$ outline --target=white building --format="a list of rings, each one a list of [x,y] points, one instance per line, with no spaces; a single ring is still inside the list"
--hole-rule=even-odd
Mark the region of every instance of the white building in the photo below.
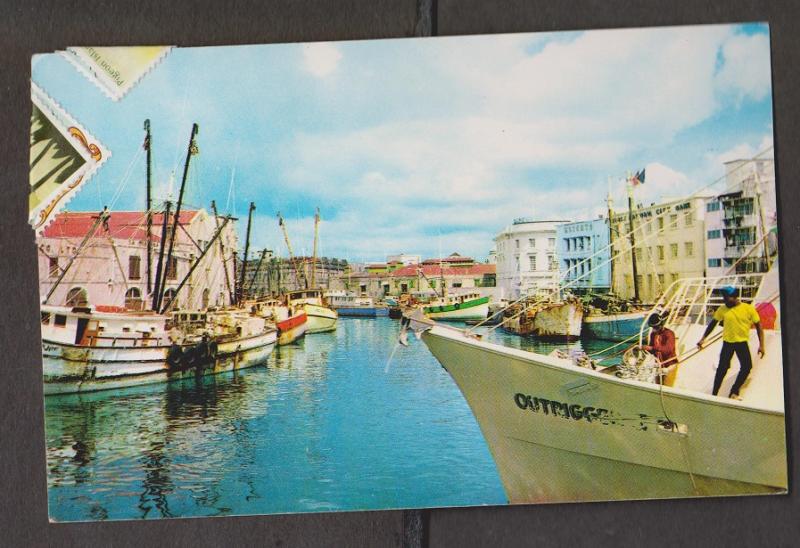
[[[726,192],[711,199],[707,202],[706,223],[706,244],[707,272],[710,277],[724,275],[734,270],[738,273],[765,271],[766,267],[765,249],[762,245],[753,250],[746,258],[741,258],[777,224],[777,217],[774,160],[770,159],[738,160],[725,163],[726,173]],[[777,244],[774,240],[766,243],[772,249]]]
[[[400,264],[403,266],[407,266],[421,263],[421,255],[413,255],[402,253],[401,254],[389,255],[388,254],[386,262],[389,264]]]
[[[559,220],[536,221],[528,218],[518,218],[510,225],[504,229],[494,238],[497,268],[497,284],[505,296],[511,299],[517,299],[525,295],[532,295],[549,291],[557,287],[558,281],[558,261],[556,255],[556,227],[569,221]]]

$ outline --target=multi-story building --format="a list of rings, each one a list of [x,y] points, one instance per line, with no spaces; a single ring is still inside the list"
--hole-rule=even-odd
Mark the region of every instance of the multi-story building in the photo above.
[[[777,225],[774,160],[770,159],[738,160],[726,163],[726,192],[708,200],[706,206],[706,239],[705,246],[707,275],[720,276],[733,272],[740,273],[764,271],[767,267],[767,255],[772,253],[776,242],[767,238],[762,245],[754,246]]]
[[[82,249],[78,249],[100,215],[95,212],[61,212],[37,239],[39,266],[40,293],[44,297],[56,286],[47,303],[59,305],[89,305],[140,310],[151,307],[150,291],[155,287],[164,216],[156,212],[152,217],[150,272],[147,268],[147,231],[144,211],[112,211],[105,222],[98,224]],[[176,307],[194,309],[230,304],[233,279],[232,250],[236,250],[237,240],[234,222],[228,222],[212,246],[207,246],[217,230],[217,220],[204,210],[182,210],[171,257],[166,257],[173,228],[172,217],[168,218],[163,265],[166,280],[163,305],[177,297]],[[207,247],[207,251],[197,266],[193,265]],[[183,288],[177,293],[178,287],[183,281]]]
[[[561,283],[568,285],[569,290],[576,294],[609,292],[611,287],[611,250],[609,244],[609,224],[607,219],[601,217],[593,220],[581,221],[561,224],[556,227],[557,243],[557,253]]]
[[[553,220],[539,221],[527,218],[517,218],[512,224],[505,228],[494,238],[496,255],[497,283],[506,297],[516,299],[524,295],[531,295],[547,292],[557,288],[559,273],[557,255],[557,227],[570,221],[564,220]]]
[[[671,283],[681,278],[703,276],[705,271],[705,229],[706,197],[698,197],[673,200],[645,207],[639,206],[631,213],[636,252],[635,256],[637,276],[633,279],[633,262],[629,234],[629,211],[617,213],[611,216],[612,262],[612,282],[613,292],[623,298],[634,298],[637,286],[640,302],[654,302]]]
[[[346,260],[337,258],[319,257],[314,261],[312,257],[295,257],[293,261],[288,258],[275,257],[268,249],[262,262],[260,253],[248,259],[245,277],[245,295],[251,297],[256,297],[281,294],[286,292],[304,288],[308,285],[313,285],[319,288],[328,289],[332,279],[338,278],[348,270],[348,264]],[[312,280],[312,268],[314,273]]]

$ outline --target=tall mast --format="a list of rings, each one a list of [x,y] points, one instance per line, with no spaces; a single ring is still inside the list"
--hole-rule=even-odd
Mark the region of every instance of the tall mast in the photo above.
[[[146,152],[146,248],[147,292],[149,295],[152,291],[152,211],[151,152],[152,141],[150,123],[150,119],[144,120],[144,129],[146,133],[144,144]]]
[[[631,251],[632,269],[632,273],[634,289],[634,299],[638,301],[640,297],[639,291],[635,242],[633,212],[633,187],[629,176],[627,185],[628,197],[628,212],[629,236]]]
[[[312,288],[316,287],[316,268],[318,245],[318,240],[320,217],[319,207],[317,207],[315,213],[314,230],[313,253],[312,261],[311,266],[311,282],[310,284]]]
[[[225,248],[221,236],[218,241],[219,243],[220,256],[221,256],[226,286],[229,296],[230,302],[233,303],[234,295],[231,288],[231,284],[228,271],[227,262],[225,256]],[[211,205],[212,211],[214,215],[216,228],[219,228],[219,218],[215,200],[211,200]]]
[[[151,309],[157,312],[159,308],[159,303],[158,296],[160,293],[162,276],[164,253],[167,234],[168,219],[171,211],[171,202],[167,201],[165,209],[163,213],[163,220],[159,248],[159,255],[157,265],[155,280],[155,284],[152,296],[151,305]]]
[[[249,297],[253,295],[252,291],[253,287],[256,282],[261,270],[263,262],[267,252],[267,248],[261,250],[262,251],[254,273],[251,277],[248,286],[246,294]],[[256,293],[256,298],[260,297]]]
[[[46,304],[57,288],[90,238],[93,236],[101,222],[105,223],[109,216],[107,207],[104,207],[104,209],[96,219],[73,254],[69,261],[49,290],[42,304]]]
[[[301,284],[299,268],[295,260],[289,238],[288,231],[286,227],[284,219],[279,211],[277,215],[279,221],[279,225],[282,231],[289,255],[290,262],[293,268],[297,285],[297,289],[301,289],[302,284]]]
[[[246,237],[239,284],[238,288],[237,303],[239,305],[244,297],[244,288],[245,276],[247,268],[247,263],[249,251],[250,239],[252,220],[252,215],[255,208],[254,202],[250,202],[248,217],[248,221],[246,233]]]
[[[179,221],[188,173],[191,157],[198,153],[195,138],[198,132],[198,126],[195,122],[192,127],[189,143],[186,156],[178,199],[176,206],[172,228],[169,235],[170,241],[166,258],[167,262],[167,268],[164,268],[163,279],[161,285],[159,294],[157,295],[158,301],[158,308],[160,308],[166,284],[166,280],[169,269],[169,264],[172,258],[174,247],[175,238]]]
[[[613,202],[611,188],[611,181],[609,177],[609,188],[607,196],[607,217],[609,242],[608,246],[610,250],[609,273],[609,292],[614,294],[614,239],[612,218],[614,214],[613,209]]]

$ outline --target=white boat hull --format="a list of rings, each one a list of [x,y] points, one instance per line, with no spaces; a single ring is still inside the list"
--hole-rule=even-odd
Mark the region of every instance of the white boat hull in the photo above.
[[[463,309],[459,309],[442,312],[432,312],[425,314],[430,318],[439,321],[457,321],[478,320],[485,319],[489,313],[489,305],[487,303],[472,307]]]
[[[566,302],[560,303],[543,305],[540,309],[519,315],[515,315],[504,322],[505,328],[519,335],[530,335],[545,338],[562,338],[571,339],[580,337],[583,318],[583,308],[578,302]]]
[[[306,333],[309,334],[319,333],[332,331],[336,329],[338,314],[330,308],[306,303],[304,308],[308,318]]]
[[[199,367],[180,370],[170,367],[167,362],[168,347],[81,347],[43,340],[43,361],[44,391],[45,395],[115,389],[139,385],[163,382],[201,375],[215,374],[245,368],[264,363],[274,348],[277,336],[274,330],[256,336],[219,343],[216,359]]]
[[[479,341],[458,331],[436,326],[422,333],[424,343],[455,380],[474,413],[492,453],[510,503],[520,503],[682,497],[786,492],[787,486],[784,410],[752,408],[731,400],[628,380],[575,366],[568,360],[525,352]],[[666,427],[667,417],[678,424],[678,432]]]

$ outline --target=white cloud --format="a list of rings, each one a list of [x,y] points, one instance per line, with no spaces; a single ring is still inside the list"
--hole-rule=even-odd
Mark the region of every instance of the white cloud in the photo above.
[[[336,70],[341,59],[342,55],[337,46],[332,43],[327,42],[308,43],[302,46],[304,66],[307,71],[319,78],[323,78],[331,74]]]
[[[740,101],[745,98],[760,100],[766,97],[771,90],[770,47],[768,35],[760,34],[749,35],[737,34],[728,38],[722,46],[722,55],[724,63],[717,76],[717,82],[722,93],[731,93]]]

